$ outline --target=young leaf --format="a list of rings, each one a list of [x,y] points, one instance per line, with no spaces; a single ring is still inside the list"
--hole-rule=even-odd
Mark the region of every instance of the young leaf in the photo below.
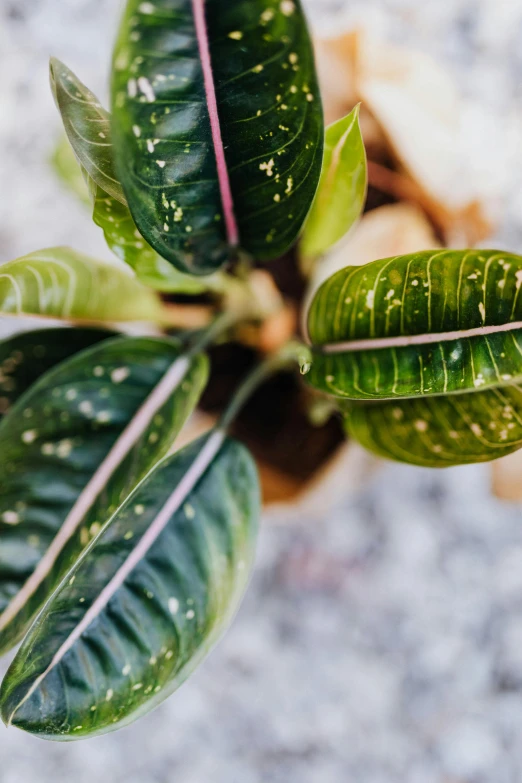
[[[359,122],[360,107],[358,105],[350,114],[327,128],[324,158],[320,182],[311,212],[306,222],[301,244],[301,253],[305,259],[314,259],[324,254],[346,235],[363,211],[367,188],[367,165],[365,149]]]
[[[0,313],[8,314],[43,315],[66,320],[109,321],[156,321],[161,317],[162,305],[157,296],[124,271],[115,266],[97,261],[67,247],[57,247],[36,252],[0,266]]]
[[[30,630],[3,683],[0,698],[3,721],[48,739],[79,739],[114,730],[151,710],[181,685],[221,636],[239,605],[253,559],[260,503],[256,469],[247,451],[218,430],[162,462],[126,500],[61,583]]]
[[[21,333],[0,342],[0,417],[7,413],[12,404],[46,372],[71,356],[114,335],[110,330],[92,329],[54,328]]]
[[[347,408],[346,424],[349,434],[369,450],[385,458],[431,468],[441,468],[490,461],[510,454],[522,448],[522,388],[517,385],[473,393],[383,402],[378,404],[356,403]]]
[[[324,135],[322,111],[311,43],[299,0],[231,0],[207,3],[203,0],[129,0],[114,56],[112,121],[117,170],[138,229],[157,252],[182,271],[200,275],[209,274],[227,261],[231,248],[239,246],[261,261],[281,256],[295,241],[312,204],[320,173]]]
[[[0,485],[0,651],[5,651],[19,639],[47,596],[101,526],[155,464],[167,453],[180,429],[196,405],[208,376],[208,363],[205,356],[182,355],[179,342],[173,340],[121,337],[106,341],[66,361],[42,377],[13,407],[0,423],[0,452],[2,456]]]
[[[313,386],[334,396],[356,399],[380,399],[460,393],[515,383],[522,378],[522,257],[507,253],[484,250],[460,251],[442,250],[377,261],[362,267],[344,269],[331,277],[318,291],[311,305],[308,321],[309,336],[314,348],[314,362],[308,378]]]
[[[94,182],[106,192],[122,203],[126,203],[121,184],[115,173],[113,149],[110,134],[110,117],[107,111],[103,108],[94,94],[89,91],[65,65],[53,57],[50,62],[50,76],[51,86],[56,103],[61,115],[69,141],[80,164]]]

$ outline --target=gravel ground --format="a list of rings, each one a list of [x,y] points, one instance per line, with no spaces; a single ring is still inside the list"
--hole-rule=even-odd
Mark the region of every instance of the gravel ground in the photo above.
[[[522,778],[522,531],[520,508],[490,498],[488,468],[478,467],[435,473],[390,464],[354,496],[347,497],[324,519],[307,517],[291,522],[284,511],[268,513],[261,537],[257,569],[245,605],[223,643],[179,693],[149,717],[115,735],[65,746],[43,743],[14,730],[0,729],[0,783],[90,783],[99,778],[112,783],[348,783],[518,783]],[[71,203],[54,181],[46,163],[59,126],[47,87],[46,62],[50,52],[64,59],[101,95],[119,0],[0,0],[0,178],[5,190],[0,205],[0,258],[5,259],[50,244],[71,243],[86,251],[107,255],[81,208]],[[314,20],[327,24],[342,14],[351,23],[365,19],[392,39],[411,42],[447,61],[464,93],[480,101],[486,117],[496,116],[501,129],[520,127],[522,0],[439,0],[428,4],[413,0],[309,0]],[[497,244],[522,246],[522,204],[517,181],[522,167],[509,173],[509,202]]]

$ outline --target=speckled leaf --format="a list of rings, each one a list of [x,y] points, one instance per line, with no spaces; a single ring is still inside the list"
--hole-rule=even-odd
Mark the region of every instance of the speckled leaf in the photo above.
[[[90,329],[53,328],[20,333],[0,343],[0,417],[5,414],[24,392],[28,389],[46,372],[73,355],[115,334],[108,330]]]
[[[522,387],[510,386],[503,388],[444,397],[411,399],[378,403],[355,403],[349,407],[346,417],[346,426],[350,435],[371,451],[386,458],[431,468],[439,468],[490,461],[510,454],[522,448]]]
[[[60,144],[54,156],[55,169],[64,181],[82,197],[86,189],[93,205],[93,220],[103,230],[108,246],[122,260],[132,267],[140,281],[158,291],[197,294],[205,291],[205,286],[190,276],[181,274],[155,252],[138,231],[125,200],[121,186],[114,171],[113,160],[114,155],[110,117],[96,97],[65,65],[54,59],[51,62],[51,83],[69,140],[77,157],[72,160]],[[87,184],[82,188],[81,183],[82,178]]]
[[[314,259],[324,254],[346,235],[362,212],[366,198],[367,186],[367,165],[365,148],[359,123],[359,105],[349,115],[328,127],[326,131],[325,153],[319,186],[311,212],[307,220],[301,243],[301,253],[305,259]]]
[[[322,111],[311,43],[299,0],[129,0],[115,51],[113,75],[113,130],[117,169],[134,218],[142,234],[161,255],[182,271],[207,275],[228,260],[231,248],[239,246],[261,261],[281,256],[295,241],[312,204],[320,174],[324,136]]]
[[[128,207],[122,204],[98,187],[94,194],[93,220],[102,229],[109,248],[123,261],[133,268],[138,278],[142,283],[162,292],[173,292],[196,296],[206,290],[205,282],[198,278],[180,272],[155,252],[138,231]]]
[[[177,434],[197,403],[208,374],[208,364],[205,356],[182,355],[179,342],[171,339],[118,337],[104,342],[67,360],[41,378],[13,407],[0,423],[0,600],[0,651],[4,651],[16,642],[46,597],[100,527],[143,477],[169,450]]]
[[[164,461],[152,472],[114,516],[62,582],[30,630],[2,685],[0,697],[3,721],[48,739],[79,739],[114,730],[148,712],[179,687],[222,635],[239,605],[253,560],[260,503],[256,468],[246,449],[217,431]]]
[[[378,261],[362,267],[344,269],[331,277],[318,291],[312,303],[308,320],[309,335],[314,348],[313,366],[308,378],[316,388],[339,397],[358,399],[382,399],[459,393],[514,383],[522,378],[522,258],[512,254],[488,250],[458,251],[443,250]]]
[[[158,297],[125,271],[106,263],[102,263],[67,247],[57,247],[36,252],[0,266],[0,313],[44,315],[67,320],[108,321],[121,321],[160,320],[162,312],[162,304]]]
[[[51,86],[56,103],[61,115],[69,141],[80,164],[94,182],[120,202],[126,203],[121,184],[115,173],[113,148],[110,136],[110,116],[97,99],[64,64],[52,57],[50,64],[50,74]]]

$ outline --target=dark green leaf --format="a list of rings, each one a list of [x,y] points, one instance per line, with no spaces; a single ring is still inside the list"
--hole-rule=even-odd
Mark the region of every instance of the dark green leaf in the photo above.
[[[164,259],[160,257],[142,237],[136,226],[128,208],[97,187],[94,197],[93,220],[102,229],[109,248],[123,261],[133,268],[138,278],[142,283],[160,291],[181,293],[189,295],[196,295],[206,291],[206,285],[200,279],[181,273]]]
[[[115,173],[113,148],[110,133],[110,115],[101,105],[95,95],[89,91],[65,65],[53,57],[50,63],[50,75],[52,91],[58,108],[60,112],[69,141],[79,162],[90,178],[101,188],[122,203],[126,203],[121,184]]]
[[[311,43],[299,0],[213,0],[205,5],[204,0],[129,0],[114,57],[112,122],[118,172],[135,221],[149,243],[181,271],[207,275],[225,262],[236,244],[262,261],[278,257],[294,243],[312,204],[320,173],[324,135],[321,104]]]
[[[370,450],[386,458],[432,468],[439,468],[490,461],[510,454],[522,448],[522,389],[516,385],[503,388],[473,393],[376,403],[355,403],[348,408],[346,423],[349,434]]]
[[[81,194],[87,189],[93,205],[93,220],[102,229],[109,248],[123,261],[133,268],[139,280],[145,284],[160,291],[193,294],[202,293],[206,287],[200,281],[179,272],[170,264],[158,255],[140,234],[123,197],[120,184],[117,197],[103,188],[104,180],[99,176],[92,177],[90,173],[107,170],[108,162],[113,158],[112,136],[109,114],[101,109],[97,98],[60,61],[52,60],[51,65],[51,79],[68,136],[78,155],[77,160],[71,152],[72,161],[60,144],[54,156],[54,164],[58,173],[70,187]],[[75,126],[94,129],[90,134],[103,133],[103,143],[92,143],[89,139],[85,140],[74,131]],[[116,178],[110,163],[111,180]],[[87,161],[91,163],[88,170],[84,167]],[[100,121],[100,112],[104,119]],[[97,129],[102,123],[102,130]],[[82,180],[86,181],[82,188]]]
[[[0,483],[0,649],[4,651],[15,643],[45,599],[85,546],[141,479],[169,451],[177,434],[197,403],[208,374],[208,362],[204,356],[182,355],[179,342],[173,340],[120,337],[103,343],[75,356],[48,373],[18,401],[0,423],[0,452],[2,456]]]
[[[0,343],[0,417],[8,411],[12,404],[46,372],[67,358],[115,334],[107,330],[93,329],[54,328],[50,329],[20,333]]]
[[[350,114],[327,128],[324,161],[319,186],[311,212],[307,220],[301,244],[301,253],[305,259],[314,259],[324,254],[348,233],[351,227],[360,216],[364,207],[367,189],[367,165],[365,148],[359,123],[359,105]]]
[[[344,269],[333,276],[319,289],[312,303],[308,321],[309,335],[314,348],[314,360],[309,380],[316,388],[339,397],[358,399],[381,399],[457,393],[515,383],[522,378],[522,258],[513,254],[488,250],[460,251],[443,250],[378,261],[362,267]]]
[[[44,315],[66,320],[121,321],[160,320],[162,313],[162,304],[158,297],[123,270],[115,266],[97,261],[67,247],[57,247],[36,252],[0,266],[0,313]]]
[[[259,509],[259,491],[255,466],[246,449],[217,431],[162,462],[118,511],[65,578],[27,636],[4,681],[0,697],[3,721],[48,739],[80,739],[116,729],[154,708],[182,683],[214,645],[232,619],[240,601],[253,559]]]

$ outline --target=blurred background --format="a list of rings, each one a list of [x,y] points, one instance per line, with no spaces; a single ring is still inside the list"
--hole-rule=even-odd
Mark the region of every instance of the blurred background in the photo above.
[[[522,526],[522,465],[511,463],[493,473],[489,465],[435,472],[390,464],[368,464],[355,452],[316,489],[313,500],[269,508],[265,513],[256,572],[242,610],[224,641],[183,688],[153,714],[117,734],[86,742],[63,745],[45,743],[17,731],[0,728],[0,783],[89,783],[100,778],[110,783],[518,783],[522,778]],[[367,125],[368,140],[378,146],[381,133],[403,162],[440,239],[456,244],[465,239],[522,252],[522,0],[307,0],[316,37],[365,30],[382,56],[367,83],[360,86],[380,126]],[[45,246],[67,244],[107,259],[107,249],[82,207],[59,184],[49,164],[61,128],[47,83],[47,61],[51,53],[63,60],[105,101],[111,47],[121,0],[0,0],[0,262]],[[348,71],[323,63],[329,88],[349,103],[352,87]],[[406,121],[393,127],[385,110],[391,94]],[[449,105],[460,117],[452,135],[445,130]],[[416,51],[433,58],[431,65],[417,59]],[[401,83],[421,78],[413,91]]]

